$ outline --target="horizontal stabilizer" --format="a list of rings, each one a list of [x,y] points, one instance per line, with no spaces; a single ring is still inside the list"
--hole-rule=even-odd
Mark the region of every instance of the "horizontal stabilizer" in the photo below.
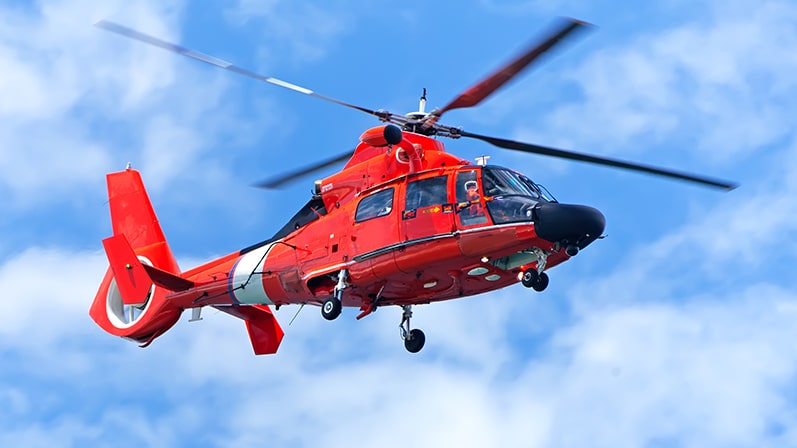
[[[183,291],[192,288],[195,284],[191,281],[166,271],[147,265],[143,265],[144,268],[154,283],[161,287],[171,291]]]
[[[108,238],[102,241],[123,304],[127,305],[140,306],[147,302],[153,282],[141,262],[135,254],[127,239],[122,233]]]

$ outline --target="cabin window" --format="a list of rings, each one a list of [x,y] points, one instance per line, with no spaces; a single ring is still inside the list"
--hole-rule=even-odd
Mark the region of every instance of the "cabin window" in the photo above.
[[[407,187],[405,209],[412,210],[425,207],[447,203],[447,192],[446,188],[447,180],[447,176],[438,176],[440,177],[429,178],[410,182]]]
[[[358,205],[355,215],[355,222],[360,222],[379,217],[388,215],[392,211],[394,190],[392,187],[372,194],[362,199]]]

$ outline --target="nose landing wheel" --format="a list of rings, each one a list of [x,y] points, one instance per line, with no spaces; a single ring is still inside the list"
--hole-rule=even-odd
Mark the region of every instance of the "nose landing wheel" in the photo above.
[[[402,320],[400,324],[400,331],[406,350],[411,353],[417,353],[422,349],[425,343],[425,334],[419,329],[410,329],[410,319],[412,315],[411,305],[405,305],[403,308]]]

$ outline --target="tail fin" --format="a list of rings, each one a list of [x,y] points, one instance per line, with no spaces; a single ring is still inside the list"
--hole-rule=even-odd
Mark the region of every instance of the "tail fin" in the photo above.
[[[168,291],[192,286],[191,282],[179,277],[180,270],[167,243],[138,171],[128,169],[124,171],[108,174],[107,180],[113,236],[103,241],[110,264],[90,310],[90,315],[97,324],[109,333],[147,344],[166,331],[178,320],[182,310],[171,305],[165,298]]]
[[[144,186],[139,171],[128,169],[120,172],[107,174],[107,180],[111,220],[114,235],[124,235],[138,255],[147,257],[160,268],[169,272],[179,273],[179,268],[168,245]]]

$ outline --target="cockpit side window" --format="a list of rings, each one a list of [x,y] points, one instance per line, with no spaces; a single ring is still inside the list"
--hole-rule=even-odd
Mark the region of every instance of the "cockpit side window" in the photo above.
[[[481,188],[480,190],[477,175],[477,170],[458,171],[455,184],[458,213],[461,226],[468,226],[487,223],[488,219],[484,211]]]
[[[489,196],[510,195],[519,195],[526,196],[537,199],[541,196],[535,184],[523,176],[510,170],[498,168],[483,169],[483,181],[485,193]]]
[[[462,171],[457,174],[455,189],[456,187],[456,199],[457,203],[463,203],[478,200],[481,194],[477,178],[477,170],[471,170],[467,171]]]
[[[358,205],[355,215],[355,222],[360,222],[379,217],[389,215],[393,207],[394,188],[389,188],[377,192],[363,198]]]

